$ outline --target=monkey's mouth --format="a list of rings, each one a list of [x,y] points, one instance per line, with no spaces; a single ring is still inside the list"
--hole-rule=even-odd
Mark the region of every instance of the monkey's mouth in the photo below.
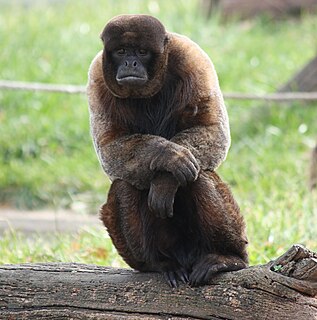
[[[133,75],[127,75],[129,76],[120,77],[116,77],[116,81],[117,81],[119,85],[126,86],[124,85],[131,86],[141,86],[145,84],[147,82],[148,78],[144,76],[145,77],[140,77]]]

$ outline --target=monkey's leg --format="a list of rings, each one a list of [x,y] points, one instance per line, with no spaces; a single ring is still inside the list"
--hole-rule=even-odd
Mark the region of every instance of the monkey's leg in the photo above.
[[[108,194],[107,202],[100,208],[100,217],[106,227],[114,245],[118,252],[130,267],[141,271],[144,267],[144,263],[141,239],[142,229],[140,217],[139,206],[141,192],[128,183],[121,180],[115,180],[112,184]]]
[[[189,267],[183,267],[178,260],[174,251],[182,240],[182,236],[179,230],[179,223],[175,224],[171,223],[171,219],[164,219],[156,217],[149,209],[147,203],[148,191],[140,191],[127,182],[120,180],[115,180],[111,186],[108,196],[108,201],[100,208],[100,217],[106,227],[114,245],[119,253],[129,266],[140,271],[157,271],[162,273],[171,287],[177,287],[177,280],[187,283],[189,280]],[[186,250],[181,250],[184,257]]]
[[[112,185],[109,192],[107,203],[102,206],[100,211],[101,219],[107,228],[109,234],[118,252],[131,267],[140,271],[155,271],[162,272],[171,287],[177,287],[177,279],[187,283],[189,279],[189,272],[178,263],[173,255],[173,248],[176,247],[176,242],[179,241],[177,229],[170,223],[170,219],[163,219],[155,217],[148,207],[147,202],[148,191],[140,191],[127,182],[120,180],[115,180]]]
[[[196,208],[196,222],[200,232],[202,248],[201,255],[193,265],[193,269],[190,278],[190,284],[194,286],[206,284],[216,272],[233,271],[247,267],[248,259],[246,248],[247,244],[247,240],[245,232],[245,224],[243,218],[228,186],[221,180],[217,174],[213,172],[202,173],[199,178],[192,186],[192,194]]]

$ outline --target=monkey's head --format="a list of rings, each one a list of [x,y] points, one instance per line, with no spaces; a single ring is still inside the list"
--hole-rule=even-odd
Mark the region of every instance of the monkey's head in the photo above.
[[[159,20],[153,17],[145,15],[122,15],[112,18],[105,27],[101,35],[104,46],[103,55],[103,73],[106,84],[112,94],[120,98],[144,98],[152,96],[158,92],[163,85],[168,56],[168,36],[164,27]]]

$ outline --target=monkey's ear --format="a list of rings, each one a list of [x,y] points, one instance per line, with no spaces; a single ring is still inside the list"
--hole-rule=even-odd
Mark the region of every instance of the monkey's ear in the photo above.
[[[168,34],[166,34],[164,41],[164,46],[166,46],[170,40],[170,38]]]

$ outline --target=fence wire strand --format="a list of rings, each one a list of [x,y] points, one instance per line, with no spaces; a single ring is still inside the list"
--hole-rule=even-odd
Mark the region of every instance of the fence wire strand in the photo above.
[[[86,94],[86,86],[84,85],[51,84],[45,83],[27,82],[0,80],[0,90],[13,90],[36,91],[51,92],[55,93],[76,94]],[[257,94],[233,92],[224,92],[223,95],[225,99],[232,100],[254,100],[277,101],[293,101],[297,100],[308,101],[317,101],[317,92],[284,92],[268,94]]]

